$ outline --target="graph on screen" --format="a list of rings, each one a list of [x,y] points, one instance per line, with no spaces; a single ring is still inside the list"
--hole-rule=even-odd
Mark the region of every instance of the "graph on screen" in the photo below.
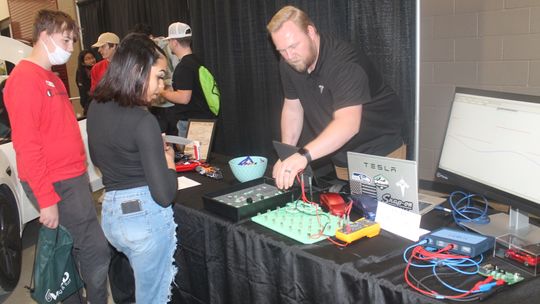
[[[474,95],[463,93],[456,93],[447,129],[444,146],[439,165],[441,168],[512,194],[522,197],[534,202],[540,202],[540,191],[538,185],[538,176],[540,172],[540,104],[536,103],[523,102],[509,99]]]

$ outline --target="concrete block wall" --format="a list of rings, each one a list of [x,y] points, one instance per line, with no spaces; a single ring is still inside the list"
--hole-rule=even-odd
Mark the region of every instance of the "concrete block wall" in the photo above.
[[[540,95],[540,0],[420,0],[420,105],[419,128],[419,179],[433,180],[438,161],[455,86],[459,86],[536,95]]]

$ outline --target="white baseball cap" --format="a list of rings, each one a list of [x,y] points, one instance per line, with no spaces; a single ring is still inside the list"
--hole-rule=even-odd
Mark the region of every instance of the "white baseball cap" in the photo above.
[[[192,36],[192,32],[190,26],[184,23],[179,22],[175,22],[170,25],[168,29],[168,35],[165,39],[165,40],[172,39],[177,39],[181,38],[190,37]]]

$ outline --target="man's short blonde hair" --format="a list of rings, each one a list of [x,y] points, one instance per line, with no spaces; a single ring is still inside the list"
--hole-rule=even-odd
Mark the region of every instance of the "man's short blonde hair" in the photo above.
[[[310,25],[315,28],[314,24],[309,17],[305,12],[293,6],[285,6],[278,11],[272,18],[268,24],[267,29],[269,33],[273,33],[281,28],[282,25],[287,21],[292,21],[303,30],[307,33],[308,29]]]

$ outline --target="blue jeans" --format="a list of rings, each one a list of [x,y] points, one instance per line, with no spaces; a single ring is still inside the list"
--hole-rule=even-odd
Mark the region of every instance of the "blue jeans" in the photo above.
[[[136,303],[167,303],[170,298],[171,283],[176,273],[177,269],[173,264],[176,245],[176,225],[173,218],[172,206],[164,208],[157,204],[152,198],[148,186],[144,186],[123,190],[117,190],[106,192],[102,209],[102,225],[105,235],[111,244],[119,251],[123,252],[128,258],[133,269],[135,279]],[[135,200],[140,202],[140,210],[132,207],[122,211],[122,203]]]
[[[180,120],[177,122],[178,136],[186,138],[187,137],[188,125],[190,123],[186,120]]]

